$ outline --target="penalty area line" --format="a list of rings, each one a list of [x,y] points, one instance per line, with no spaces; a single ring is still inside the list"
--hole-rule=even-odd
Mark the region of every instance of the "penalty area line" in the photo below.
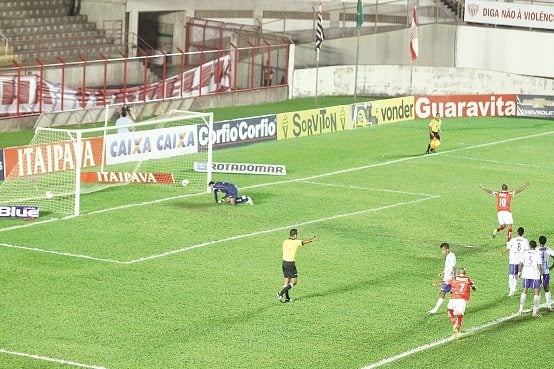
[[[97,261],[112,263],[119,264],[126,264],[126,262],[118,261],[119,260],[99,258],[91,256],[58,251],[42,249],[38,248],[8,244],[4,243],[0,243],[0,247],[3,247],[17,249],[30,251],[50,254],[63,256],[83,259]]]
[[[518,166],[535,168],[550,169],[554,169],[551,167],[547,167],[539,165],[533,164],[522,163],[502,161],[486,159],[478,158],[464,156],[454,155],[450,155],[446,154],[442,156],[444,156],[452,158],[465,160],[482,162],[496,164],[500,164],[510,166]]]
[[[7,354],[7,355],[23,357],[41,361],[51,362],[65,365],[70,366],[91,369],[108,369],[102,366],[89,365],[77,362],[60,359],[53,358],[45,356],[40,355],[16,352],[0,348],[0,353]]]
[[[362,166],[349,168],[310,176],[307,177],[275,181],[242,187],[241,190],[281,185],[288,183],[304,182],[316,179],[338,175],[385,166],[403,163],[409,161],[416,160],[444,155],[445,156],[453,156],[449,154],[476,148],[480,148],[522,140],[554,134],[554,130],[535,134],[479,144],[439,152],[432,155],[418,155],[380,162],[370,164]],[[188,197],[204,195],[206,193],[196,193],[192,194],[186,194],[153,200],[119,206],[83,213],[78,217],[91,216],[114,211],[166,202],[178,199],[182,199]],[[51,221],[63,221],[77,217],[75,216],[68,216],[66,217],[53,219],[46,221],[39,221],[27,224],[4,228],[0,228],[0,232],[9,231],[45,223]]]
[[[333,220],[343,218],[370,213],[406,205],[414,204],[424,201],[430,200],[440,197],[435,195],[428,195],[428,197],[386,205],[375,208],[371,208],[349,213],[338,214],[323,218],[304,221],[293,225],[290,225],[243,234],[236,235],[221,239],[210,241],[173,250],[159,254],[150,255],[127,261],[123,261],[112,259],[99,258],[87,255],[69,253],[60,251],[50,250],[25,246],[14,245],[5,243],[0,243],[0,247],[4,247],[56,255],[108,263],[123,265],[128,265],[160,258],[220,243],[261,235],[305,225],[324,222]]]
[[[449,336],[415,348],[381,360],[372,364],[365,366],[360,369],[374,369],[393,362],[423,351],[439,346],[452,341],[455,341],[460,338],[474,333],[490,327],[510,320],[520,316],[522,314],[515,313],[502,317],[486,323],[473,327],[461,332],[458,336]],[[522,312],[525,313],[529,313],[532,309],[527,309]],[[544,303],[541,307],[545,307]]]
[[[303,183],[313,184],[317,185],[333,187],[342,188],[346,188],[356,190],[379,192],[395,193],[400,194],[410,195],[426,197],[433,197],[437,195],[421,193],[417,193],[397,190],[375,188],[358,186],[344,185],[311,181],[305,180],[307,181],[300,181]]]
[[[327,217],[300,222],[290,225],[243,234],[233,236],[217,240],[210,241],[170,251],[164,253],[147,256],[125,262],[122,263],[127,264],[133,264],[160,258],[212,245],[229,241],[257,236],[287,229],[318,223],[354,216],[361,215],[402,206],[409,205],[438,198],[440,196],[430,196],[430,197],[396,203],[375,208],[371,208],[349,213],[339,214]]]

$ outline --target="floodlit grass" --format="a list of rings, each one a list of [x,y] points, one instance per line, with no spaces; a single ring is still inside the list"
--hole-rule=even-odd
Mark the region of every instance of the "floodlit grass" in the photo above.
[[[214,161],[285,164],[288,176],[216,175],[239,185],[241,193],[254,197],[255,206],[228,206],[215,204],[210,194],[139,206],[0,232],[1,243],[25,248],[0,247],[2,282],[0,348],[109,369],[257,368],[360,368],[451,335],[444,304],[439,315],[428,317],[425,312],[434,305],[439,290],[431,285],[444,265],[438,245],[445,240],[477,284],[462,327],[464,331],[516,312],[519,298],[507,298],[507,256],[499,257],[506,234],[491,239],[490,234],[496,223],[494,198],[479,190],[479,183],[495,189],[505,182],[513,189],[531,179],[533,185],[513,199],[515,226],[525,226],[530,240],[542,234],[553,240],[552,214],[554,167],[548,151],[554,141],[554,122],[534,119],[481,118],[444,120],[443,142],[435,155],[422,155],[427,145],[427,122],[420,120],[318,136],[238,147],[214,152]],[[531,319],[527,314],[388,364],[383,368],[518,368],[522,365],[541,365],[540,355],[531,355],[527,350],[547,353],[551,345],[546,335],[553,327],[554,315],[545,314],[539,319]],[[317,234],[319,240],[300,249],[298,257],[299,285],[291,291],[293,304],[279,304],[274,295],[281,286],[281,245],[291,227],[298,227],[302,239]],[[0,368],[61,369],[72,365],[0,353]],[[102,202],[102,207],[120,204],[127,194],[135,201],[135,189],[125,187],[83,196],[86,205]],[[0,228],[23,223],[1,223]]]

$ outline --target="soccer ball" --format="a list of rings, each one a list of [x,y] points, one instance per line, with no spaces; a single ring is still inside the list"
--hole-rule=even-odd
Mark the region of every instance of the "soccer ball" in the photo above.
[[[439,146],[441,142],[436,138],[434,138],[431,142],[431,149],[435,149]]]
[[[49,191],[48,190],[45,194],[46,199],[52,199],[54,196],[53,192]]]
[[[188,186],[190,182],[189,181],[188,179],[184,179],[181,181],[181,185],[184,186]]]

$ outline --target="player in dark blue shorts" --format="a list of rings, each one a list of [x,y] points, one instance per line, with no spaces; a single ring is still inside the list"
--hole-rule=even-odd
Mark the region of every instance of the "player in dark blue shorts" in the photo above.
[[[251,198],[246,196],[238,196],[238,189],[236,185],[228,182],[222,181],[214,182],[209,182],[209,186],[212,190],[214,194],[215,202],[218,203],[224,203],[228,202],[233,205],[244,203],[251,205],[253,205],[253,202]],[[218,199],[218,194],[220,191],[223,195],[222,199]]]

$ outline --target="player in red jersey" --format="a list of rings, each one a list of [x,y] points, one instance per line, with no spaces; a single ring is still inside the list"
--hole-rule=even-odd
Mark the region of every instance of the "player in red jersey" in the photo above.
[[[472,279],[468,276],[466,274],[465,268],[460,268],[458,276],[450,279],[446,283],[451,286],[451,292],[452,294],[447,307],[448,316],[453,326],[453,333],[457,335],[459,332],[465,312],[466,304],[469,303],[471,290],[475,291],[476,289],[475,285]]]
[[[514,196],[530,186],[530,182],[528,182],[522,186],[514,191],[508,191],[508,187],[506,184],[502,184],[502,191],[493,191],[485,187],[481,184],[480,186],[482,190],[496,197],[497,201],[497,213],[499,226],[495,229],[494,229],[492,234],[493,238],[496,237],[497,233],[507,227],[508,231],[507,241],[510,242],[512,235],[513,219],[511,211],[511,201]]]

